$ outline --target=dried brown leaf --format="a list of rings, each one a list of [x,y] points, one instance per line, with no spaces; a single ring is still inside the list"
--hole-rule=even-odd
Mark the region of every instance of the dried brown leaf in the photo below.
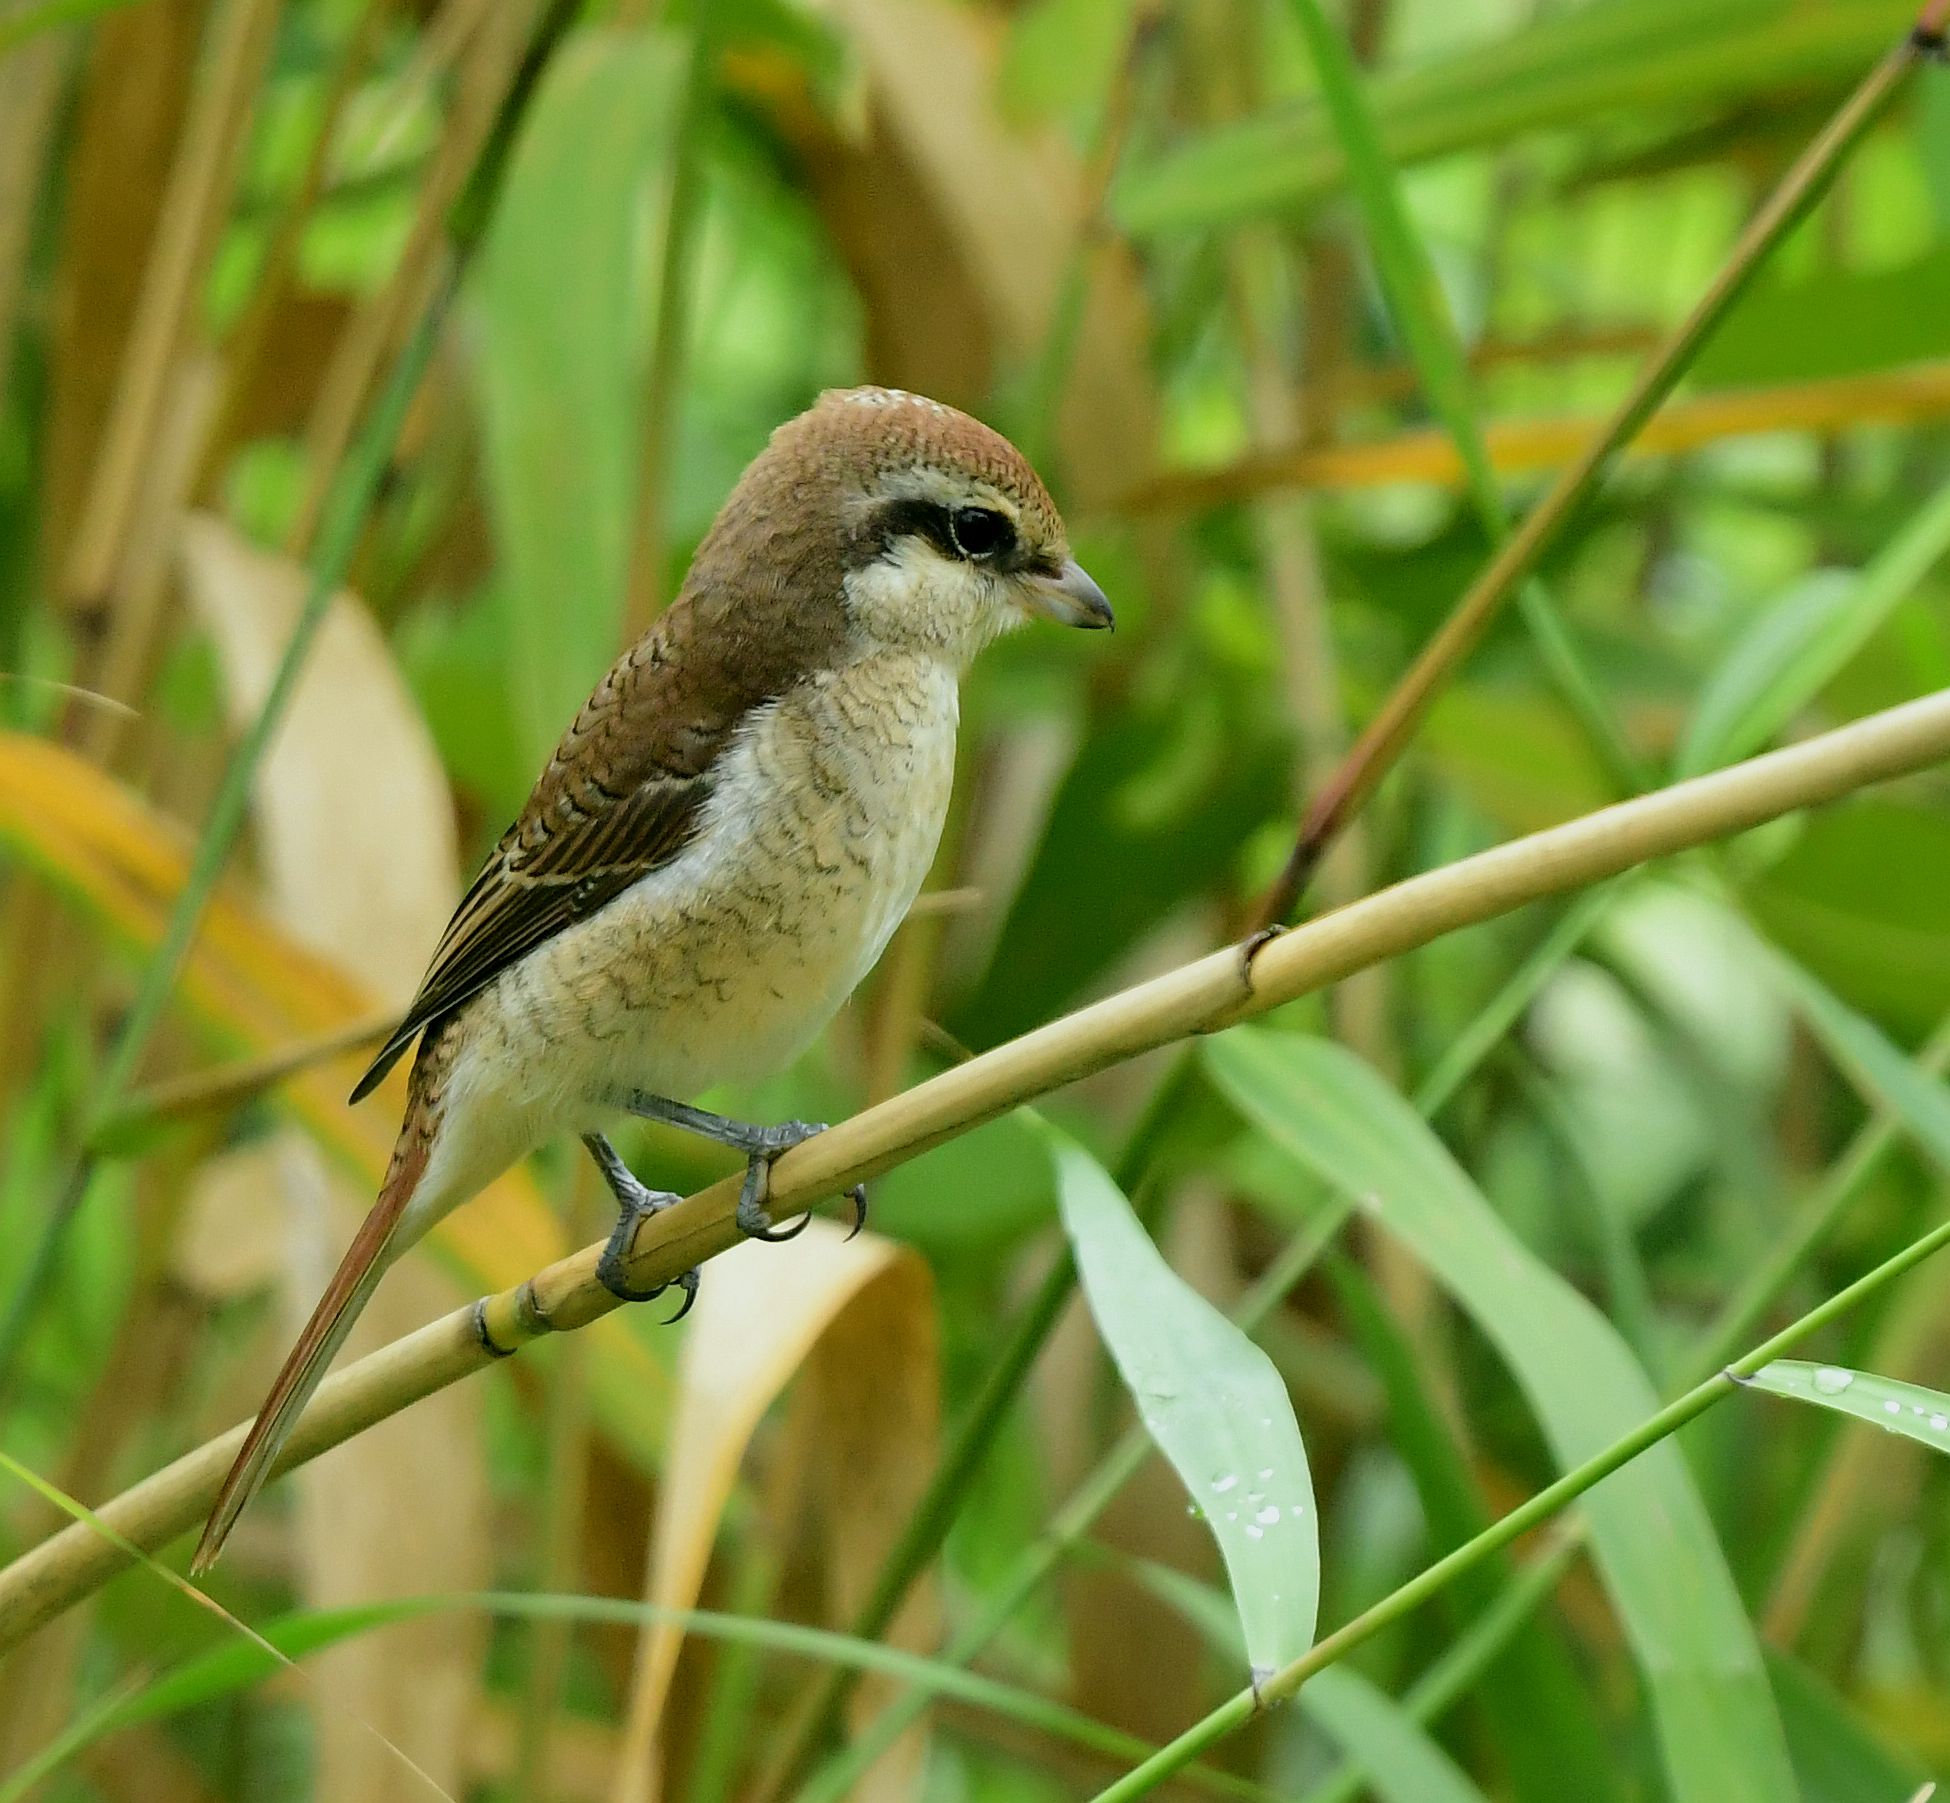
[[[858,1601],[932,1466],[939,1415],[934,1298],[928,1269],[915,1253],[871,1234],[850,1240],[841,1228],[817,1216],[789,1252],[751,1242],[713,1260],[680,1355],[677,1398],[651,1549],[647,1598],[672,1609],[695,1605],[739,1469],[758,1424],[795,1373],[811,1364],[813,1416],[835,1439],[829,1447],[812,1442],[829,1493],[834,1621]],[[613,1795],[616,1803],[648,1803],[662,1793],[658,1729],[683,1641],[681,1630],[660,1623],[644,1633]],[[918,1771],[918,1749],[904,1745],[876,1767],[876,1799],[912,1794],[902,1775]],[[911,1633],[925,1625],[925,1603],[903,1615],[902,1629]]]

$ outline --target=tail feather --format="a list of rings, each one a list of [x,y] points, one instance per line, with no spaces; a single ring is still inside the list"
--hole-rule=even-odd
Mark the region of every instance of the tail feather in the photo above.
[[[425,1171],[429,1144],[417,1118],[418,1108],[411,1110],[382,1190],[279,1372],[219,1490],[190,1567],[199,1576],[214,1563],[236,1521],[265,1482],[305,1408],[390,1263],[396,1231]]]

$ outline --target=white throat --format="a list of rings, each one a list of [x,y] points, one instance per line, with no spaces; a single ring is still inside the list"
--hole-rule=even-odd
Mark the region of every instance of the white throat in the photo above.
[[[963,672],[981,650],[1024,620],[1007,579],[971,563],[945,557],[919,538],[902,538],[881,558],[846,575],[847,609],[855,629],[871,647],[933,656]]]

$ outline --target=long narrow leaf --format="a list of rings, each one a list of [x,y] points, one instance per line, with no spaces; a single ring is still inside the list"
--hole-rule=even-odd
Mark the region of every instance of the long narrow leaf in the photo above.
[[[1700,103],[1726,103],[1779,86],[1856,72],[1913,21],[1914,0],[1850,0],[1850,4],[1810,5],[1800,0],[1597,0],[1597,4],[1552,11],[1511,35],[1389,73],[1375,84],[1375,104],[1388,154],[1404,165],[1541,129],[1586,126],[1595,118],[1650,107],[1685,130]],[[1140,234],[1195,229],[1317,201],[1347,180],[1347,159],[1319,102],[1284,100],[1260,115],[1220,127],[1131,167],[1114,189],[1113,210],[1125,229]]]
[[[407,1598],[339,1609],[297,1612],[267,1626],[259,1644],[228,1642],[181,1664],[145,1687],[89,1714],[57,1743],[63,1761],[113,1732],[216,1700],[259,1681],[294,1659],[378,1629],[453,1610],[479,1610],[502,1618],[610,1624],[666,1623],[686,1633],[803,1658],[833,1661],[918,1681],[967,1705],[1099,1753],[1127,1759],[1135,1744],[1130,1737],[1039,1695],[934,1660],[817,1628],[596,1596],[485,1593]],[[26,1794],[16,1781],[0,1789],[0,1803]],[[31,1773],[36,1782],[55,1767],[36,1760]],[[1256,1795],[1255,1787],[1239,1785],[1230,1794]]]
[[[1773,1361],[1745,1381],[1749,1387],[1846,1415],[1923,1444],[1941,1453],[1950,1453],[1950,1396],[1941,1391],[1844,1367],[1787,1359]]]
[[[1950,482],[1935,491],[1866,569],[1851,578],[1820,571],[1798,583],[1757,616],[1710,677],[1696,705],[1677,758],[1676,774],[1683,777],[1742,758],[1761,748],[1820,694],[1950,548]]]
[[[1236,1029],[1206,1043],[1206,1063],[1222,1089],[1262,1132],[1306,1166],[1361,1199],[1456,1297],[1503,1355],[1528,1396],[1560,1465],[1570,1468],[1615,1442],[1657,1412],[1657,1397],[1613,1329],[1591,1305],[1524,1248],[1411,1108],[1360,1060],[1330,1043],[1254,1029]],[[1660,1443],[1610,1478],[1589,1499],[1594,1555],[1644,1676],[1673,1793],[1683,1803],[1785,1803],[1794,1796],[1791,1770],[1758,1647],[1701,1501],[1676,1446]]]
[[[1777,980],[1826,1051],[1863,1092],[1892,1112],[1942,1172],[1950,1176],[1950,1090],[1897,1047],[1869,1018],[1855,1011],[1796,962],[1766,947]]]
[[[489,490],[504,555],[513,659],[510,676],[529,763],[539,761],[616,651],[627,583],[640,442],[639,405],[655,282],[641,227],[657,172],[668,159],[684,81],[683,47],[661,36],[589,29],[567,41],[543,80],[486,253],[479,296],[486,350],[481,362]]]
[[[1241,1623],[1248,1660],[1255,1673],[1269,1671],[1304,1651],[1312,1642],[1319,1592],[1318,1524],[1305,1448],[1284,1386],[1267,1355],[1167,1266],[1109,1176],[1081,1147],[1045,1125],[1056,1174],[1060,1206],[1089,1306],[1150,1435],[1175,1469],[1218,1540]]]

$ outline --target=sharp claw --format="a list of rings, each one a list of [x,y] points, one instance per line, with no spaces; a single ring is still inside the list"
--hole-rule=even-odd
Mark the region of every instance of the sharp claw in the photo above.
[[[605,1159],[598,1152],[598,1160],[618,1202],[619,1216],[598,1263],[597,1276],[607,1290],[623,1302],[649,1301],[662,1293],[667,1283],[641,1290],[630,1283],[627,1273],[629,1255],[633,1249],[637,1225],[680,1200],[674,1193],[653,1191],[640,1184],[618,1160]],[[695,1289],[695,1271],[689,1274],[693,1296]]]
[[[628,1303],[648,1301],[661,1294],[668,1285],[661,1284],[648,1289],[635,1288],[628,1280],[623,1259],[616,1254],[613,1243],[605,1251],[599,1263],[597,1273],[599,1280],[608,1291],[619,1300]]]
[[[763,1230],[752,1233],[748,1236],[771,1244],[781,1244],[797,1238],[810,1223],[813,1214],[809,1211],[788,1226],[781,1228],[769,1226]]]
[[[775,1228],[764,1206],[771,1164],[778,1157],[827,1129],[823,1122],[794,1121],[764,1130],[764,1144],[751,1152],[737,1209],[737,1223],[746,1237],[775,1244],[794,1239],[806,1229],[813,1216],[810,1210],[787,1228]],[[855,1204],[855,1219],[849,1238],[858,1233],[866,1221],[867,1207],[864,1185],[856,1185],[848,1192]]]
[[[674,1325],[682,1320],[692,1309],[699,1291],[699,1272],[693,1267],[674,1280],[674,1286],[682,1291],[682,1300],[675,1313],[666,1319],[664,1325]]]

